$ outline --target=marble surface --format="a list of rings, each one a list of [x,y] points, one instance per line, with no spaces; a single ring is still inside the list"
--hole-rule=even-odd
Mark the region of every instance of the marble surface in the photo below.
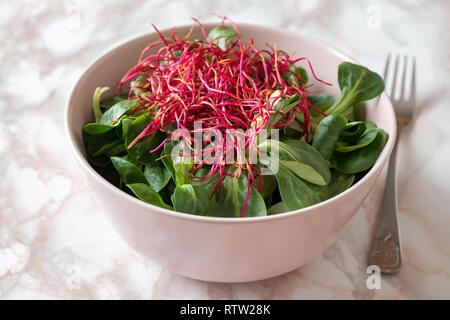
[[[447,0],[421,1],[340,1],[334,0],[312,1],[161,1],[4,1],[0,2],[0,131],[0,299],[233,299],[450,299],[450,293],[450,129],[447,122],[450,118],[450,6]],[[381,73],[387,52],[415,55],[418,63],[418,108],[414,123],[401,139],[399,162],[399,200],[401,233],[405,265],[398,275],[381,277],[381,289],[367,289],[366,261],[383,185],[378,183],[359,211],[334,244],[313,262],[288,274],[272,279],[247,284],[220,284],[201,282],[177,276],[144,259],[123,243],[104,218],[92,197],[70,151],[64,131],[63,116],[68,93],[85,68],[98,56],[119,43],[151,30],[150,22],[162,28],[188,23],[193,16],[207,22],[216,19],[213,13],[229,16],[237,22],[247,22],[276,26],[309,34],[344,51],[365,65]]]

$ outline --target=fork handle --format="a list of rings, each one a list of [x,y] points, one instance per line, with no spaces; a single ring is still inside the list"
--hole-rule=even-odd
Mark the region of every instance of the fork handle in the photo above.
[[[369,265],[375,265],[379,266],[381,272],[388,273],[398,272],[401,267],[402,263],[401,251],[399,235],[398,220],[397,190],[396,163],[399,137],[403,130],[399,130],[398,135],[389,162],[387,179],[382,203],[377,220],[375,235],[369,255]]]

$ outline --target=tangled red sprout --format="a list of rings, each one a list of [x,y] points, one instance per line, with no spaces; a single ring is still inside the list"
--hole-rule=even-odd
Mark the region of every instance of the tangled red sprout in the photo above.
[[[274,108],[276,101],[281,98],[297,94],[301,97],[300,102],[286,114],[282,114],[283,119],[272,126],[279,129],[285,128],[294,120],[296,113],[303,113],[304,117],[302,134],[307,140],[310,124],[309,107],[323,113],[306,100],[309,86],[305,86],[300,75],[289,68],[297,62],[304,60],[308,63],[313,76],[317,81],[328,84],[316,77],[310,62],[307,58],[292,59],[289,55],[273,46],[267,45],[267,49],[256,50],[253,37],[246,43],[242,43],[240,31],[230,19],[224,17],[221,27],[227,20],[236,31],[238,37],[223,50],[215,39],[209,40],[204,27],[199,21],[194,19],[199,26],[206,41],[190,40],[194,25],[184,38],[178,38],[173,27],[170,37],[165,37],[153,26],[161,39],[149,44],[142,52],[138,63],[120,80],[120,88],[131,80],[136,80],[130,91],[130,97],[134,88],[141,92],[136,96],[141,102],[131,113],[147,113],[151,115],[149,124],[128,147],[129,149],[141,139],[158,131],[166,132],[168,136],[159,146],[149,152],[154,152],[161,148],[176,132],[187,132],[194,135],[194,122],[201,122],[203,131],[218,130],[226,137],[226,129],[254,129],[245,138],[244,149],[256,148],[255,143],[257,135],[269,125],[271,116],[277,112]],[[258,187],[255,176],[259,177],[259,189],[263,189],[262,177],[257,168],[249,160],[242,164],[233,164],[238,170],[233,175],[226,170],[227,165],[224,156],[215,159],[210,171],[203,179],[207,179],[217,172],[219,179],[212,194],[221,186],[224,176],[239,176],[244,169],[248,172],[248,190],[242,213],[244,217],[251,186]],[[299,85],[283,80],[286,73],[295,76]],[[200,151],[200,155],[211,154],[216,149],[204,146]],[[191,177],[205,162],[201,162],[192,166]],[[275,89],[282,91],[278,97],[270,98]],[[194,152],[190,156],[200,156]],[[241,153],[246,150],[236,150]],[[155,53],[149,54],[152,49]],[[235,147],[239,145],[236,140]]]

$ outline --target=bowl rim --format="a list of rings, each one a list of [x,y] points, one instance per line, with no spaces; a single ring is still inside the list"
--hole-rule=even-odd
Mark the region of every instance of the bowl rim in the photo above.
[[[83,154],[76,144],[74,129],[69,125],[70,119],[71,102],[75,92],[89,72],[97,64],[116,51],[132,42],[138,41],[148,37],[156,35],[156,32],[149,32],[123,41],[111,48],[106,49],[90,63],[76,82],[71,90],[65,105],[65,115],[64,123],[66,136],[68,137],[72,151],[81,167],[85,170],[98,182],[103,185],[112,192],[126,201],[131,201],[142,208],[163,214],[167,214],[175,218],[193,220],[200,222],[234,224],[265,222],[273,220],[285,219],[296,215],[305,214],[325,206],[346,196],[357,189],[373,176],[381,167],[385,165],[393,149],[397,134],[396,121],[393,121],[394,126],[392,135],[390,133],[386,144],[375,163],[363,177],[359,181],[343,192],[331,198],[308,207],[300,209],[277,214],[257,217],[215,217],[195,215],[162,208],[158,206],[147,203],[124,192],[110,183],[92,168]],[[247,28],[255,28],[270,32],[279,32],[287,34],[293,37],[301,37],[323,49],[329,51],[340,59],[354,63],[358,63],[346,54],[335,48],[323,42],[297,31],[286,30],[282,28],[256,24],[239,22],[238,25]],[[387,117],[395,119],[395,113],[392,104],[388,95],[383,91],[377,99],[385,98],[385,100],[388,104],[388,112]],[[207,28],[218,26],[214,21],[202,24]],[[190,28],[191,24],[176,25],[175,28]],[[159,31],[163,34],[170,33],[172,28],[166,28]]]

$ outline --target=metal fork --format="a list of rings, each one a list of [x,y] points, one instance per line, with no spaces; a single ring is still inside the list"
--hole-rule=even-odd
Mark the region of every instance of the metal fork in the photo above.
[[[392,87],[389,95],[393,104],[396,113],[397,125],[397,139],[395,143],[389,163],[387,180],[384,193],[383,200],[378,217],[375,235],[369,255],[369,265],[377,265],[383,273],[394,273],[399,271],[402,265],[402,260],[398,222],[397,182],[396,173],[396,163],[398,142],[402,132],[408,125],[411,121],[415,107],[416,77],[416,67],[415,58],[409,59],[405,56],[403,57],[404,61],[403,73],[401,79],[399,79],[399,64],[400,58],[397,54],[395,61],[392,78]],[[407,68],[411,63],[411,75],[410,92],[409,97],[405,98],[405,87]],[[389,70],[391,59],[390,54],[386,61],[384,73],[384,80],[386,84],[390,74]],[[395,92],[397,85],[400,85],[400,97],[395,99]]]

